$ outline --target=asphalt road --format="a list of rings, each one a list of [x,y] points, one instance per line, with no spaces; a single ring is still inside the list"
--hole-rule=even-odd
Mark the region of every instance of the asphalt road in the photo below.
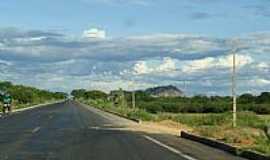
[[[241,159],[221,151],[199,144],[178,138],[166,135],[151,135],[139,132],[130,132],[124,128],[133,122],[103,112],[93,108],[78,104],[74,102],[64,102],[58,104],[50,105],[14,114],[4,118],[0,118],[0,160],[213,160],[241,160]]]

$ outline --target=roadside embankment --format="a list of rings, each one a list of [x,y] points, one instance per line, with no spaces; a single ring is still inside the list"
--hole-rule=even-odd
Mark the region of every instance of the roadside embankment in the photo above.
[[[258,115],[252,112],[238,112],[238,124],[237,128],[232,128],[232,117],[231,113],[210,113],[206,114],[202,113],[193,114],[185,113],[159,113],[153,114],[141,109],[134,109],[130,108],[116,107],[108,105],[96,105],[90,104],[90,105],[105,111],[109,111],[112,113],[117,113],[117,115],[121,115],[130,119],[136,119],[141,121],[140,128],[148,131],[157,130],[175,135],[179,135],[179,130],[184,131],[205,137],[208,137],[237,147],[244,150],[251,150],[268,155],[270,155],[270,142],[264,130],[266,125],[270,124],[270,115]]]

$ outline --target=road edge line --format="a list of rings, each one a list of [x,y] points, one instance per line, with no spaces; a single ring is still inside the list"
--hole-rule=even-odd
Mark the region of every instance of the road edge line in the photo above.
[[[65,102],[65,100],[61,100],[63,101],[58,101],[54,102],[41,104],[35,105],[29,107],[17,109],[13,110],[12,113],[17,113],[29,110],[37,108],[42,107],[49,105],[57,104]]]
[[[185,158],[187,160],[199,160],[195,158],[183,153],[180,151],[161,142],[149,136],[145,135],[143,135],[143,137],[152,142],[160,146],[161,147],[162,147],[182,157],[183,158]]]

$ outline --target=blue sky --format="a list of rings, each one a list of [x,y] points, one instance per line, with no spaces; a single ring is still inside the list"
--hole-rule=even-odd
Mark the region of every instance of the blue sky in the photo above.
[[[270,79],[269,75],[270,59],[269,53],[270,49],[270,0],[174,0],[79,0],[10,0],[0,2],[0,80],[5,80],[52,90],[69,91],[74,88],[99,89],[107,91],[121,87],[125,89],[142,89],[159,85],[176,85],[188,94],[213,94],[226,95],[230,94],[231,56],[229,52],[233,47],[244,48],[237,52],[238,58],[238,68],[239,94],[245,92],[259,93],[270,89]],[[237,44],[233,39],[238,39]]]
[[[29,0],[25,1],[17,0],[9,0],[0,3],[1,12],[0,17],[2,27],[11,26],[28,29],[57,30],[62,30],[71,34],[78,34],[83,30],[93,26],[104,28],[109,32],[111,36],[122,36],[138,34],[157,33],[167,33],[184,32],[226,37],[238,35],[252,32],[268,30],[270,24],[269,17],[270,12],[269,10],[270,2],[266,0],[174,0],[167,1],[163,0],[75,0]]]

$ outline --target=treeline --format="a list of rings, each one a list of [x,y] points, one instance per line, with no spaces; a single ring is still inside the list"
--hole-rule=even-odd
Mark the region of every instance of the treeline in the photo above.
[[[183,97],[167,98],[163,98],[161,97],[157,98],[151,97],[142,93],[137,93],[137,103],[138,107],[142,108],[152,113],[162,112],[183,113],[221,113],[228,112],[232,110],[232,98],[228,96],[227,97],[215,96],[210,97],[206,96]],[[260,95],[256,96],[249,94],[244,94],[238,97],[238,101],[237,103],[239,111],[251,111],[260,114],[270,114],[270,92],[265,92]]]
[[[154,113],[162,112],[181,113],[219,113],[230,112],[232,109],[232,98],[229,96],[221,97],[223,96],[210,96],[212,97],[197,95],[199,96],[187,97],[152,97],[148,94],[143,91],[136,91],[136,106],[149,112]],[[113,102],[115,107],[131,107],[132,97],[132,93],[125,91],[114,91],[109,94],[107,94],[101,91],[87,91],[82,89],[72,91],[73,96],[78,99],[84,99],[101,100],[105,103]],[[250,94],[244,94],[238,97],[238,103],[237,101],[239,111],[251,111],[260,114],[270,114],[270,92],[264,92],[257,96]],[[119,102],[124,100],[126,102]]]
[[[43,103],[43,102],[55,100],[65,99],[67,96],[67,94],[66,93],[58,92],[52,92],[45,90],[37,89],[37,88],[20,85],[15,85],[10,82],[0,82],[0,91],[3,95],[3,93],[7,93],[11,95],[13,99],[13,103],[16,105],[35,104]]]
[[[96,90],[88,91],[84,89],[76,89],[78,90],[73,90],[71,93],[71,95],[75,97],[77,99],[91,99],[96,100],[98,99],[106,101],[108,97],[108,94],[104,93],[104,92]]]

